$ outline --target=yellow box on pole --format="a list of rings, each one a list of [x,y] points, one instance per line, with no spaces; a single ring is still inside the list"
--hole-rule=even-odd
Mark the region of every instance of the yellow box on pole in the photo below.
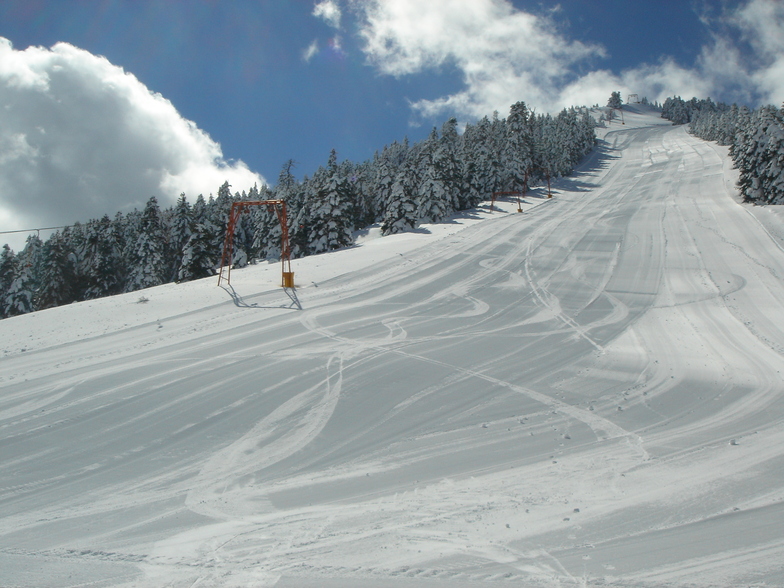
[[[294,288],[294,272],[282,272],[282,286],[285,288]]]

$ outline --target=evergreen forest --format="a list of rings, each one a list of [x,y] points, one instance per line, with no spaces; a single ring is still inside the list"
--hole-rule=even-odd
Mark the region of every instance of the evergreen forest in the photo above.
[[[0,253],[0,317],[4,318],[61,305],[132,291],[171,282],[184,282],[214,275],[219,264],[231,203],[243,200],[283,199],[287,204],[291,257],[300,257],[352,246],[355,231],[379,223],[384,235],[408,231],[425,222],[439,222],[455,212],[473,208],[497,191],[520,190],[547,178],[568,175],[595,144],[595,120],[587,108],[568,108],[555,115],[533,113],[522,101],[513,105],[507,118],[485,117],[459,131],[457,120],[452,117],[418,143],[392,142],[365,162],[339,161],[333,149],[325,165],[300,181],[294,175],[294,161],[284,163],[276,187],[263,186],[232,193],[229,183],[221,185],[215,197],[199,195],[191,203],[183,193],[172,207],[162,209],[155,197],[150,197],[143,210],[95,219],[58,230],[44,241],[32,234],[18,254],[5,245]],[[273,211],[258,206],[237,224],[234,239],[233,268],[280,256],[281,228]]]
[[[764,106],[754,110],[735,104],[714,103],[710,98],[702,100],[695,98],[685,102],[680,96],[665,100],[661,116],[675,124],[688,124],[690,132],[700,138],[730,147],[730,152],[734,165],[739,171],[738,187],[745,201],[760,204],[784,204],[784,110],[771,105]]]

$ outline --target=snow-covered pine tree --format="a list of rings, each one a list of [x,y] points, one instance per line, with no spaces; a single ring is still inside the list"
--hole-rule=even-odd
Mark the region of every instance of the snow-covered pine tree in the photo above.
[[[690,122],[691,118],[691,112],[689,104],[677,95],[676,97],[667,98],[662,109],[661,117],[671,121],[675,125],[686,124]]]
[[[207,212],[207,204],[202,194],[199,194],[191,209],[190,218],[193,225],[198,223],[205,224],[207,221],[208,210]]]
[[[468,207],[467,192],[463,182],[462,156],[463,158],[463,142],[457,130],[457,119],[452,117],[441,125],[441,133],[433,153],[433,162],[446,192],[449,205],[450,213],[456,210],[464,210]]]
[[[2,302],[4,316],[9,317],[24,314],[36,310],[34,303],[40,283],[41,255],[43,243],[37,235],[30,235],[27,239],[25,247],[18,256],[14,278],[10,285]]]
[[[83,250],[80,255],[81,263],[81,273],[84,286],[80,299],[93,299],[115,294],[122,291],[123,283],[119,268],[121,264],[121,250],[114,224],[106,214],[100,221],[90,221],[85,227],[85,240]]]
[[[416,165],[416,174],[417,180],[416,197],[418,218],[422,222],[436,223],[441,221],[454,211],[451,196],[443,179],[443,174],[440,168],[437,154],[439,146],[439,137],[437,131],[434,127],[428,138],[422,145],[417,154]]]
[[[376,208],[374,222],[384,222],[388,209],[392,203],[392,188],[399,169],[406,164],[409,150],[408,139],[406,138],[403,143],[394,142],[384,147],[381,153],[375,155],[373,162],[372,181],[368,189],[375,194]]]
[[[527,185],[527,180],[533,165],[533,150],[534,140],[531,122],[532,115],[524,102],[516,102],[510,109],[510,114],[506,121],[506,139],[502,157],[504,171],[507,176],[505,186],[511,189],[524,189]]]
[[[212,240],[212,246],[219,256],[222,251],[232,203],[234,199],[231,193],[231,187],[227,180],[219,187],[217,197],[208,201],[207,206],[207,222],[202,223],[210,235]]]
[[[59,231],[51,235],[44,244],[42,252],[41,273],[41,282],[34,302],[37,309],[45,309],[71,303],[76,300],[76,293],[74,289],[76,282],[75,256],[68,246],[68,228],[64,228],[62,235]]]
[[[246,234],[245,237],[247,238],[246,249],[251,263],[259,258],[255,240],[256,220],[252,212],[260,207],[253,207],[243,219],[243,229]],[[260,201],[270,199],[268,187],[263,183],[260,189],[255,183],[249,190],[247,196],[247,201]]]
[[[746,200],[775,204],[784,203],[784,180],[781,175],[784,168],[784,121],[778,109],[774,106],[765,106],[756,111],[750,122],[750,126],[744,132],[740,133],[736,164],[740,171],[738,184]]]
[[[359,164],[354,163],[349,160],[345,160],[339,164],[341,177],[346,178],[352,212],[351,221],[352,232],[358,228],[367,226],[374,223],[378,213],[378,195],[367,190],[371,184],[373,172],[371,163],[367,161]]]
[[[314,197],[313,186],[306,175],[300,183],[293,174],[293,169],[297,163],[293,160],[288,160],[283,166],[279,175],[278,183],[273,190],[274,199],[285,200],[287,209],[289,240],[292,258],[302,257],[309,254],[308,241],[310,230],[310,200]],[[280,242],[280,234],[276,228],[277,224],[272,224],[273,232],[266,237],[268,255],[274,257],[279,256]],[[269,217],[271,224],[273,217]]]
[[[303,204],[287,212],[290,226],[289,237],[291,249],[291,257],[296,258],[306,256],[313,253],[310,246],[311,224],[312,226],[311,213],[311,203],[316,196],[311,196],[314,186],[305,175],[300,188],[300,192]]]
[[[491,125],[488,117],[483,117],[474,125],[468,124],[463,134],[464,151],[462,160],[464,184],[471,206],[476,206],[482,198],[490,196],[495,190],[495,167],[490,145]]]
[[[148,201],[140,217],[138,233],[130,248],[128,280],[125,285],[125,291],[128,292],[159,285],[165,282],[167,266],[165,257],[166,247],[166,237],[157,200],[153,195]]]
[[[502,190],[507,183],[509,177],[504,167],[504,152],[506,148],[507,132],[507,126],[506,119],[498,117],[498,111],[494,111],[491,121],[491,131],[489,145],[491,152],[494,169],[494,191]]]
[[[173,209],[171,218],[169,231],[170,235],[169,243],[170,249],[170,271],[168,274],[173,280],[178,276],[181,263],[185,247],[192,233],[192,227],[194,223],[192,216],[192,209],[188,202],[185,194],[182,192]]]
[[[538,128],[535,165],[540,169],[545,179],[548,176],[552,178],[561,175],[562,171],[568,168],[568,163],[564,160],[568,160],[568,153],[559,142],[559,131],[565,130],[548,113],[542,119]]]
[[[620,109],[622,106],[622,102],[621,93],[618,91],[613,91],[609,99],[608,98],[607,107],[615,109]]]
[[[4,301],[16,274],[17,259],[14,253],[11,249],[8,244],[4,244],[0,253],[0,318],[6,318]]]
[[[232,257],[231,263],[234,268],[239,268],[247,266],[254,257],[254,234],[255,230],[253,222],[253,216],[247,208],[238,218],[234,229]],[[244,190],[240,193],[235,193],[233,202],[255,201],[259,200],[259,193],[258,188],[255,184],[247,194]]]
[[[409,231],[416,227],[418,223],[415,180],[416,176],[413,169],[414,162],[405,162],[398,167],[388,197],[384,217],[381,228],[382,235],[394,234]]]
[[[392,202],[391,196],[396,174],[399,164],[392,161],[390,157],[389,149],[386,145],[380,154],[376,153],[374,159],[374,173],[372,189],[375,193],[381,209],[377,214],[374,221],[385,218],[388,208]]]
[[[717,127],[715,140],[721,145],[732,145],[737,134],[737,130],[741,119],[740,114],[740,109],[737,104],[732,104],[729,109],[721,113],[717,122]]]
[[[326,169],[322,168],[314,176],[312,181],[316,189],[316,193],[311,209],[310,217],[309,250],[313,253],[335,250],[353,244],[353,203],[351,197],[351,193],[347,178],[344,178],[338,165],[336,153],[333,148],[330,155]]]
[[[185,282],[210,276],[215,274],[215,268],[218,262],[216,253],[213,246],[213,240],[208,228],[202,223],[197,223],[193,225],[191,234],[184,248],[182,260],[177,277],[177,282]]]
[[[784,204],[784,114],[781,110],[773,109],[772,120],[766,129],[766,146],[763,152],[763,159],[760,163],[760,179],[768,202],[772,204]]]
[[[587,112],[578,112],[575,108],[565,109],[558,117],[562,117],[565,132],[562,142],[562,147],[568,154],[568,169],[563,175],[570,174],[572,170],[594,146],[595,142],[595,134],[593,120]]]
[[[253,246],[254,255],[259,259],[276,259],[280,258],[282,229],[275,210],[267,206],[259,206],[254,209],[252,213],[254,231]],[[274,200],[281,199],[278,193],[269,191],[269,189],[265,184],[260,191],[260,200]]]
[[[287,200],[287,211],[289,226],[289,237],[291,248],[291,256],[295,258],[310,255],[310,240],[312,220],[312,207],[315,202],[317,189],[316,183],[305,175],[292,200],[293,206],[290,208]],[[314,175],[323,174],[323,168],[319,168]]]

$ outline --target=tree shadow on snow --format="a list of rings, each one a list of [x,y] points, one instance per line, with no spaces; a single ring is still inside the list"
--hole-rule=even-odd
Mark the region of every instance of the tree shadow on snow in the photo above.
[[[597,174],[608,167],[612,160],[620,158],[620,156],[616,154],[607,141],[599,139],[595,148],[585,159],[582,163],[575,168],[573,175],[586,175]],[[554,179],[551,186],[560,190],[576,192],[585,192],[590,191],[596,188],[598,184],[577,179],[571,176]]]
[[[302,306],[299,300],[295,289],[291,288],[283,288],[284,293],[286,294],[290,301],[289,303],[284,303],[277,305],[260,305],[257,303],[247,303],[243,297],[237,293],[233,286],[229,284],[221,286],[231,297],[235,305],[240,308],[259,309],[280,309],[280,308],[296,310],[303,310]]]
[[[457,212],[442,220],[437,224],[457,224],[458,220],[469,219],[481,220],[483,218],[478,213],[484,206],[482,203],[475,208]],[[419,228],[409,232],[430,233],[430,230]],[[489,203],[486,208],[489,210]]]

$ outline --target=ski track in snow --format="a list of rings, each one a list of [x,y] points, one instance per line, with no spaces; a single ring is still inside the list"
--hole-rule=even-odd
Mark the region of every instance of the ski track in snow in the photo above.
[[[725,150],[694,138],[649,113],[627,111],[625,126],[613,125],[578,172],[555,183],[555,199],[528,198],[523,215],[510,203],[497,212],[478,211],[423,233],[371,240],[357,248],[295,261],[297,291],[273,287],[279,267],[265,264],[233,272],[231,288],[216,288],[213,279],[152,289],[139,292],[0,321],[0,586],[184,586],[375,587],[523,585],[530,586],[784,586],[784,256],[775,221],[738,203]]]

